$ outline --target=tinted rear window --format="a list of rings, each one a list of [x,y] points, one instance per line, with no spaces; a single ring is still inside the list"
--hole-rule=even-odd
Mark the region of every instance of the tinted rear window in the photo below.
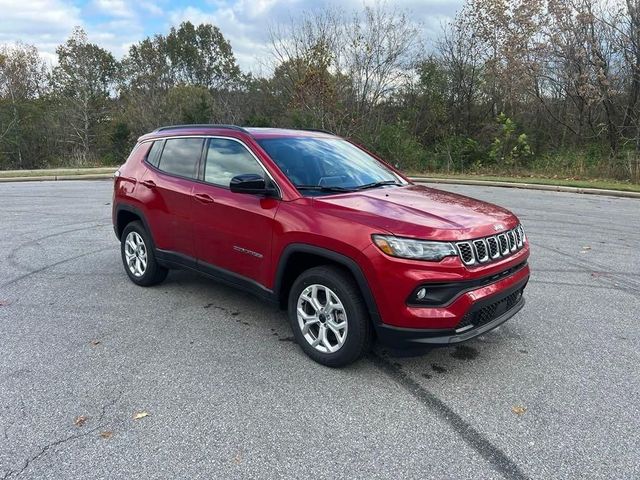
[[[147,160],[152,166],[158,167],[159,162],[163,144],[164,144],[164,139],[159,141],[155,141],[149,151],[147,156]]]
[[[197,169],[202,149],[203,139],[189,138],[184,139],[167,139],[160,159],[159,168],[164,171],[171,174],[189,178],[196,178],[197,174]]]

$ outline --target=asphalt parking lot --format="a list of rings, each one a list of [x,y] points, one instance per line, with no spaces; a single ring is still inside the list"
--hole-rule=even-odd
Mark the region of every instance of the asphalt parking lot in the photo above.
[[[134,286],[124,274],[110,221],[111,181],[0,183],[0,478],[76,479],[101,478],[565,478],[640,478],[640,200],[485,187],[449,186],[441,187],[506,206],[520,216],[532,246],[532,275],[523,311],[498,329],[467,344],[408,358],[389,357],[379,347],[370,357],[349,368],[335,371],[313,363],[294,343],[284,313],[252,297],[190,273],[173,271],[163,285],[146,289]]]

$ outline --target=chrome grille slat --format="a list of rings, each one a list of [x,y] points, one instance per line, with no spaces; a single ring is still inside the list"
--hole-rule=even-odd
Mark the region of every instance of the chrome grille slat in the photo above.
[[[505,233],[501,233],[503,234],[498,235],[500,246],[501,255],[507,255],[509,252],[509,246],[507,236]]]
[[[475,257],[473,249],[470,242],[460,242],[456,244],[462,260],[465,265],[473,265],[475,262]]]
[[[487,243],[489,250],[489,254],[492,260],[493,259],[498,258],[500,255],[499,241],[498,241],[497,237],[493,236],[487,238]]]
[[[489,261],[488,249],[484,239],[474,240],[473,244],[476,256],[477,261],[481,263],[485,263],[485,262]]]
[[[509,240],[510,251],[512,252],[516,250],[517,248],[517,244],[515,235],[514,230],[507,231],[507,235]]]
[[[518,224],[515,228],[496,235],[456,243],[460,258],[465,265],[470,266],[478,264],[485,263],[510,255],[523,248],[526,243],[526,237],[522,226]]]
[[[522,239],[521,232],[519,226],[515,228],[514,231],[516,238],[516,243],[518,248],[522,247],[523,243],[522,244]]]

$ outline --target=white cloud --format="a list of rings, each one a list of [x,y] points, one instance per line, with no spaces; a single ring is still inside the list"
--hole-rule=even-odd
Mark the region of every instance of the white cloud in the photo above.
[[[129,45],[143,37],[143,29],[134,13],[127,2],[104,0],[96,0],[83,10],[75,5],[69,0],[24,0],[20,2],[8,0],[0,0],[0,44],[13,44],[20,42],[35,45],[44,59],[53,64],[57,62],[56,48],[67,40],[74,27],[79,26],[87,31],[89,41],[97,44],[110,51],[118,58],[124,55],[128,50]],[[109,8],[109,15],[101,15],[103,22],[89,23],[82,16],[89,10]]]
[[[373,6],[380,4],[380,0],[349,0],[333,1],[303,0],[209,0],[210,9],[191,7],[173,10],[169,14],[167,27],[188,20],[195,24],[208,22],[218,26],[224,35],[230,42],[238,62],[243,70],[256,73],[262,70],[270,70],[265,62],[269,57],[269,46],[268,33],[270,25],[289,21],[307,12],[327,7],[337,7],[347,12],[360,10],[365,6]],[[453,16],[462,4],[462,0],[399,0],[381,5],[406,12],[412,20],[421,23],[425,38],[433,38],[438,35],[442,23]]]
[[[91,0],[83,7],[78,7],[77,0],[0,0],[0,44],[11,44],[18,41],[36,45],[45,58],[55,61],[55,48],[68,38],[74,26],[81,26],[87,31],[89,40],[112,52],[119,59],[128,51],[128,47],[148,35],[167,32],[170,26],[178,25],[182,21],[189,20],[195,23],[211,23],[217,26],[230,42],[239,64],[244,71],[268,73],[269,47],[268,31],[270,25],[286,22],[306,12],[325,7],[336,6],[346,11],[359,10],[365,5],[373,6],[380,0],[207,0],[203,7],[173,8],[171,0]],[[436,36],[442,22],[451,17],[461,5],[462,0],[388,0],[386,6],[408,12],[413,20],[422,23],[424,34],[427,38]],[[151,24],[155,31],[149,31]]]
[[[126,18],[132,18],[135,14],[129,3],[124,0],[94,0],[92,4],[97,11],[107,16]]]
[[[155,16],[159,16],[163,14],[163,10],[156,2],[150,1],[141,1],[139,5],[140,5],[141,9],[150,14]]]
[[[36,45],[45,59],[51,61],[55,60],[55,49],[70,33],[74,26],[83,24],[80,15],[80,9],[68,2],[56,0],[24,0],[19,2],[8,0],[0,0],[0,44],[12,44],[20,42]]]

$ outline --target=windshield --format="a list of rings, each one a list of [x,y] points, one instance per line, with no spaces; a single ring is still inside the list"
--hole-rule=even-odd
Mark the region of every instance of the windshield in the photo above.
[[[304,194],[314,194],[356,190],[366,188],[382,187],[386,185],[404,185],[403,180],[380,162],[362,150],[344,140],[337,138],[310,138],[275,138],[258,140],[259,144],[269,155],[294,185]]]

